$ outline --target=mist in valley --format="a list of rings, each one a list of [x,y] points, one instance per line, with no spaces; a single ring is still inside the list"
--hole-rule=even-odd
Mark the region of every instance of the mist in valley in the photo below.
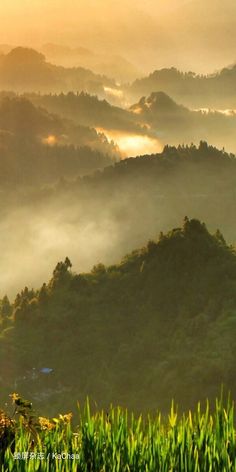
[[[43,188],[21,187],[16,191],[10,188],[6,189],[9,195],[1,207],[1,240],[0,245],[3,269],[1,276],[1,297],[7,293],[13,300],[18,291],[25,287],[37,288],[49,280],[58,261],[68,256],[72,262],[74,271],[78,273],[89,272],[98,262],[107,265],[119,263],[126,254],[146,244],[149,239],[157,239],[160,232],[169,230],[179,225],[186,215],[207,221],[208,227],[214,232],[218,227],[222,230],[229,243],[236,242],[236,228],[233,217],[236,194],[234,188],[236,176],[235,158],[206,146],[204,142],[199,148],[168,149],[151,157],[130,158],[85,177],[81,177],[75,180],[66,179],[53,185],[48,185]],[[195,154],[195,159],[190,158]]]
[[[89,395],[105,409],[112,401],[139,411],[166,407],[173,396],[185,410],[202,398],[215,398],[220,381],[235,393],[236,233],[235,211],[236,197],[236,128],[235,1],[167,0],[124,1],[90,0],[77,2],[60,0],[16,0],[1,3],[0,63],[0,385],[5,396],[18,389],[46,413],[54,415]],[[49,368],[49,377],[41,376],[44,367]],[[79,374],[74,376],[75,365]]]

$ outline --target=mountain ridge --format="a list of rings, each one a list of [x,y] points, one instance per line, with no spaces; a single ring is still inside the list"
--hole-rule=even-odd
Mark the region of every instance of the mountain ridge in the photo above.
[[[235,370],[234,355],[236,348],[234,339],[236,328],[236,255],[233,247],[228,246],[219,230],[213,235],[208,232],[205,225],[198,220],[185,218],[182,227],[175,228],[166,234],[161,233],[158,241],[149,241],[146,246],[129,254],[118,264],[107,267],[100,263],[95,266],[90,273],[74,274],[71,270],[72,265],[68,257],[56,265],[51,280],[37,291],[26,288],[19,293],[12,307],[6,298],[2,301],[0,348],[2,354],[12,345],[5,368],[4,385],[9,389],[17,378],[17,390],[37,404],[51,412],[61,404],[58,392],[63,392],[63,405],[69,407],[75,398],[83,401],[87,393],[105,408],[110,401],[137,409],[166,408],[172,397],[181,402],[181,408],[187,408],[202,397],[215,395],[222,382],[231,389],[235,386]],[[44,366],[51,368],[54,374],[47,378],[38,373]],[[34,382],[31,377],[33,372],[37,374]],[[224,339],[220,334],[224,328]],[[79,375],[75,376],[75,368]]]

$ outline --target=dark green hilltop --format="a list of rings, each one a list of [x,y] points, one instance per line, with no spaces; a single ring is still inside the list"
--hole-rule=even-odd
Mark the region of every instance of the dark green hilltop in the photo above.
[[[4,361],[1,390],[7,392],[14,388],[44,411],[54,413],[62,407],[69,408],[78,400],[83,401],[88,394],[100,407],[107,407],[111,403],[124,405],[136,411],[167,409],[173,397],[183,409],[193,406],[199,399],[214,398],[219,392],[222,383],[230,390],[235,390],[236,314],[236,256],[234,248],[227,245],[220,231],[210,235],[204,223],[186,217],[182,226],[174,229],[166,234],[161,233],[157,241],[149,241],[146,246],[127,255],[119,264],[106,267],[100,263],[89,273],[73,274],[71,261],[67,258],[56,265],[51,280],[37,291],[26,288],[17,296],[12,306],[6,297],[2,300],[1,315],[1,357]],[[46,375],[40,371],[47,366],[51,372]]]

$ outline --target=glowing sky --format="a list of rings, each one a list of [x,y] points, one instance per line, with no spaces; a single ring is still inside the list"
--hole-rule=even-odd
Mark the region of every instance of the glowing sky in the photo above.
[[[235,61],[236,57],[235,49],[236,35],[236,0],[174,0],[53,0],[0,0],[0,43],[20,44],[40,46],[44,43],[49,42],[73,46],[83,46],[98,51],[120,53],[137,64],[142,62],[144,68],[151,68],[169,65],[174,65],[184,68],[196,69],[204,71],[213,69]]]

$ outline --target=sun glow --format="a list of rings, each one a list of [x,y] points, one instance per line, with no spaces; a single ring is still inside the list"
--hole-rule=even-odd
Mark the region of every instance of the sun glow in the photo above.
[[[50,135],[48,136],[42,140],[44,144],[51,145],[49,146],[53,146],[57,143],[57,139],[55,135]]]
[[[122,135],[115,139],[117,143],[122,152],[123,152],[127,155],[131,155],[135,156],[139,154],[150,154],[160,152],[162,149],[160,142],[147,136],[137,135],[130,135],[122,136]]]
[[[109,130],[98,128],[97,127],[97,131],[105,134],[109,141],[114,141],[119,147],[119,148],[122,153],[124,158],[127,157],[140,155],[157,153],[163,151],[163,146],[161,142],[157,139],[150,137],[146,135],[136,134],[128,134],[128,133]]]
[[[104,87],[104,91],[109,95],[117,98],[122,98],[123,96],[123,91],[119,89],[108,87]]]

